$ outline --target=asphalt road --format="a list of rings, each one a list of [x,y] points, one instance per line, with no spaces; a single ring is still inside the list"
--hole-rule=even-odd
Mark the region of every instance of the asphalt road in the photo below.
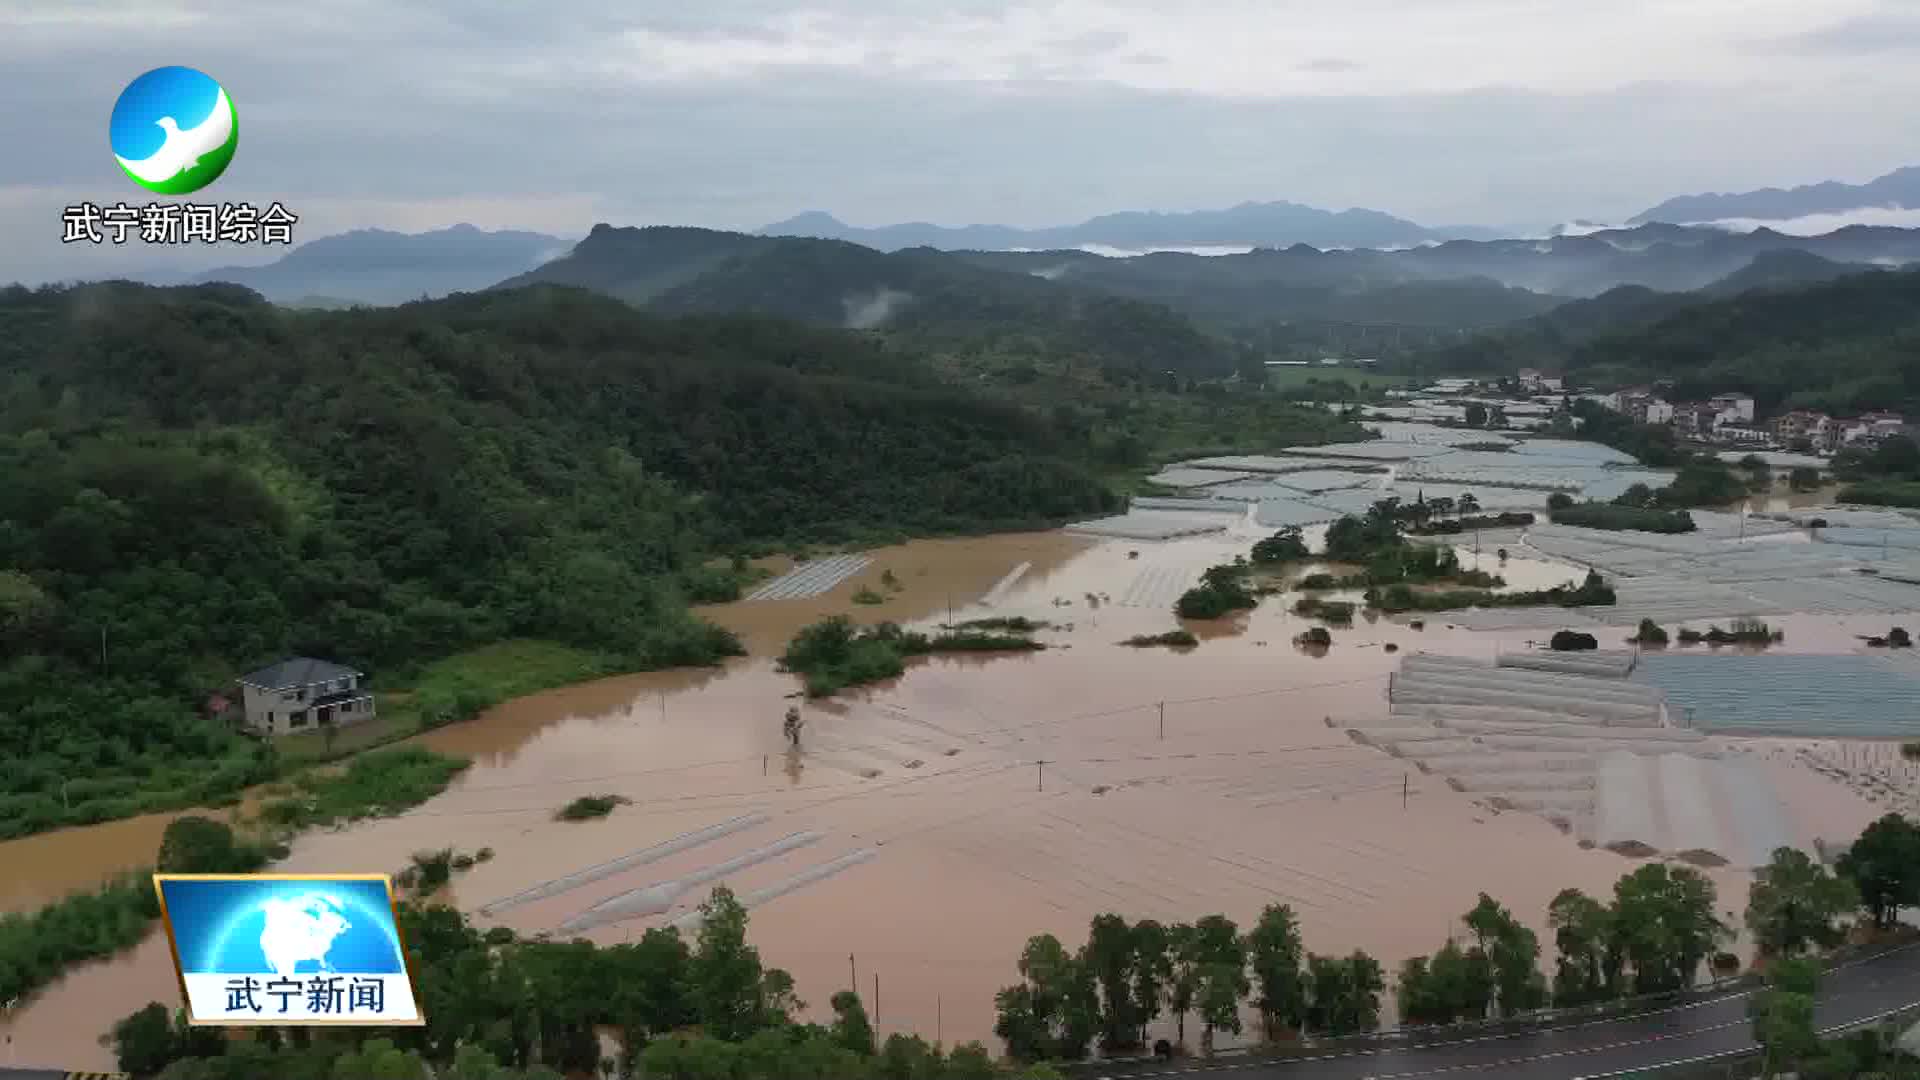
[[[1531,1080],[1569,1080],[1627,1075],[1652,1066],[1749,1051],[1755,1047],[1746,1011],[1752,990],[1712,996],[1633,1017],[1591,1020],[1526,1031],[1421,1042],[1382,1042],[1366,1049],[1346,1049],[1287,1060],[1223,1059],[1216,1062],[1142,1062],[1090,1068],[1088,1077],[1141,1078],[1220,1072],[1233,1074],[1232,1079],[1272,1077],[1288,1080],[1400,1080],[1443,1075],[1461,1076],[1480,1073]],[[1909,946],[1828,972],[1822,981],[1816,1021],[1824,1029],[1864,1022],[1920,1002],[1920,946]]]

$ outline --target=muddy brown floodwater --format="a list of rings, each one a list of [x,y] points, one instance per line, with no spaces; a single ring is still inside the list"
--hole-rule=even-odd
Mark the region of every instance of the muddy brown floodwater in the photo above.
[[[708,825],[756,812],[769,820],[618,876],[475,920],[528,932],[547,930],[609,896],[682,878],[797,832],[820,832],[819,841],[725,877],[744,896],[856,851],[874,857],[752,908],[751,936],[767,963],[791,970],[816,1019],[855,963],[879,1028],[992,1044],[992,1001],[1028,936],[1049,931],[1076,945],[1098,912],[1173,921],[1220,911],[1248,926],[1266,903],[1292,904],[1311,949],[1332,954],[1364,947],[1392,970],[1403,956],[1437,948],[1484,889],[1543,932],[1547,902],[1568,885],[1603,894],[1632,861],[1581,846],[1539,817],[1495,810],[1350,738],[1327,721],[1384,711],[1386,675],[1400,659],[1381,645],[1490,658],[1542,633],[1468,633],[1430,615],[1423,631],[1395,619],[1357,620],[1319,657],[1290,644],[1311,622],[1290,615],[1290,595],[1209,627],[1197,649],[1123,648],[1121,638],[1174,628],[1167,582],[1247,551],[1251,534],[1137,544],[1034,534],[911,543],[878,551],[868,570],[817,599],[729,604],[706,612],[742,634],[754,655],[721,668],[615,678],[520,699],[421,741],[476,760],[445,794],[401,817],[301,836],[284,868],[302,872],[395,871],[418,849],[493,847],[497,858],[457,878],[447,898],[471,913],[489,901]],[[807,706],[803,751],[788,758],[779,721],[797,684],[770,661],[798,626],[838,611],[869,620],[955,615],[1018,614],[1053,621],[1044,653],[924,659],[894,682]],[[18,1010],[12,1029],[20,1062],[111,1068],[97,1037],[115,1020],[151,1000],[175,1002],[178,992],[162,935],[116,958],[75,972]],[[166,815],[0,844],[0,902],[17,909],[152,859]],[[1837,619],[1782,619],[1795,651],[1850,649],[1858,628]],[[1809,781],[1805,793],[1842,824],[1871,819],[1873,809],[1840,786]],[[575,796],[606,793],[633,800],[599,822],[556,823],[552,813]],[[590,939],[612,943],[693,909],[711,886],[683,890],[665,914],[592,931]],[[1569,566],[1515,558],[1504,571],[1513,587],[1541,587],[1579,576]],[[875,607],[852,605],[850,596],[890,569],[903,588]],[[1745,906],[1746,874],[1715,870],[1728,913]],[[1031,567],[989,607],[976,602],[1023,562]]]

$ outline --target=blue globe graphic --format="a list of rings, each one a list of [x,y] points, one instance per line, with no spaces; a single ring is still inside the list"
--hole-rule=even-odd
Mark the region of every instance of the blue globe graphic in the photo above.
[[[348,928],[332,939],[323,964],[315,960],[302,960],[296,965],[295,974],[315,974],[329,969],[336,973],[373,973],[398,971],[398,950],[378,914],[369,912],[358,905],[341,902],[345,897],[331,897],[349,924]],[[265,906],[257,903],[253,908],[234,919],[210,958],[214,970],[224,973],[269,973],[273,970],[261,945],[261,939],[267,923]]]

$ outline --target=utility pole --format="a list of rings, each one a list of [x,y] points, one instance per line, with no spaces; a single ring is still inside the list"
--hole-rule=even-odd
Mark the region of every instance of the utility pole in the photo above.
[[[1403,810],[1407,810],[1410,790],[1410,773],[1403,773]]]
[[[1165,701],[1158,703],[1159,725],[1159,738],[1164,740],[1165,734]]]
[[[936,1046],[943,1045],[943,998],[937,994],[936,999]]]
[[[1037,791],[1044,791],[1044,765],[1047,763],[1043,760],[1035,762],[1038,768],[1037,777]]]
[[[660,719],[663,725],[666,721],[667,703],[665,691],[661,691],[659,698],[659,703]]]
[[[877,971],[874,975],[874,998],[873,1025],[877,1043],[880,1023],[880,981]]]
[[[849,956],[850,978],[850,989],[857,995],[858,984],[857,977],[857,971],[854,954],[850,953]]]

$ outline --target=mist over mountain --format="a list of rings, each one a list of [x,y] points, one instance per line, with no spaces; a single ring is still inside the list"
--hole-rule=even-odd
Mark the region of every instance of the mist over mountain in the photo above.
[[[1398,248],[1459,238],[1489,239],[1499,236],[1498,230],[1476,226],[1430,228],[1383,212],[1361,208],[1331,211],[1285,201],[1244,203],[1227,209],[1181,212],[1125,211],[1101,215],[1073,225],[1030,229],[990,224],[947,226],[919,222],[870,227],[852,226],[819,209],[757,229],[758,234],[845,240],[886,252],[915,246],[949,250],[1056,249],[1094,247],[1133,251],[1203,248],[1285,247],[1303,243],[1320,248]]]
[[[1869,209],[1920,209],[1920,167],[1909,166],[1895,170],[1861,185],[1828,181],[1786,189],[1771,187],[1739,193],[1708,193],[1673,197],[1629,219],[1630,224],[1661,222],[1682,224],[1736,220],[1781,221],[1816,215],[1829,215]]]
[[[228,282],[245,286],[277,303],[316,306],[314,299],[323,299],[328,307],[354,303],[381,305],[478,290],[565,253],[569,242],[559,237],[527,231],[488,231],[466,223],[443,229],[413,234],[377,229],[356,230],[301,243],[278,261],[259,266],[231,266],[185,275],[155,284]]]
[[[1114,368],[1220,375],[1232,369],[1229,348],[1169,307],[1024,273],[999,271],[928,247],[883,252],[841,240],[769,236],[664,226],[637,228],[599,224],[565,257],[498,283],[502,289],[545,284],[585,288],[666,314],[751,314],[884,334],[939,353],[993,353],[1004,357],[1077,356]]]

